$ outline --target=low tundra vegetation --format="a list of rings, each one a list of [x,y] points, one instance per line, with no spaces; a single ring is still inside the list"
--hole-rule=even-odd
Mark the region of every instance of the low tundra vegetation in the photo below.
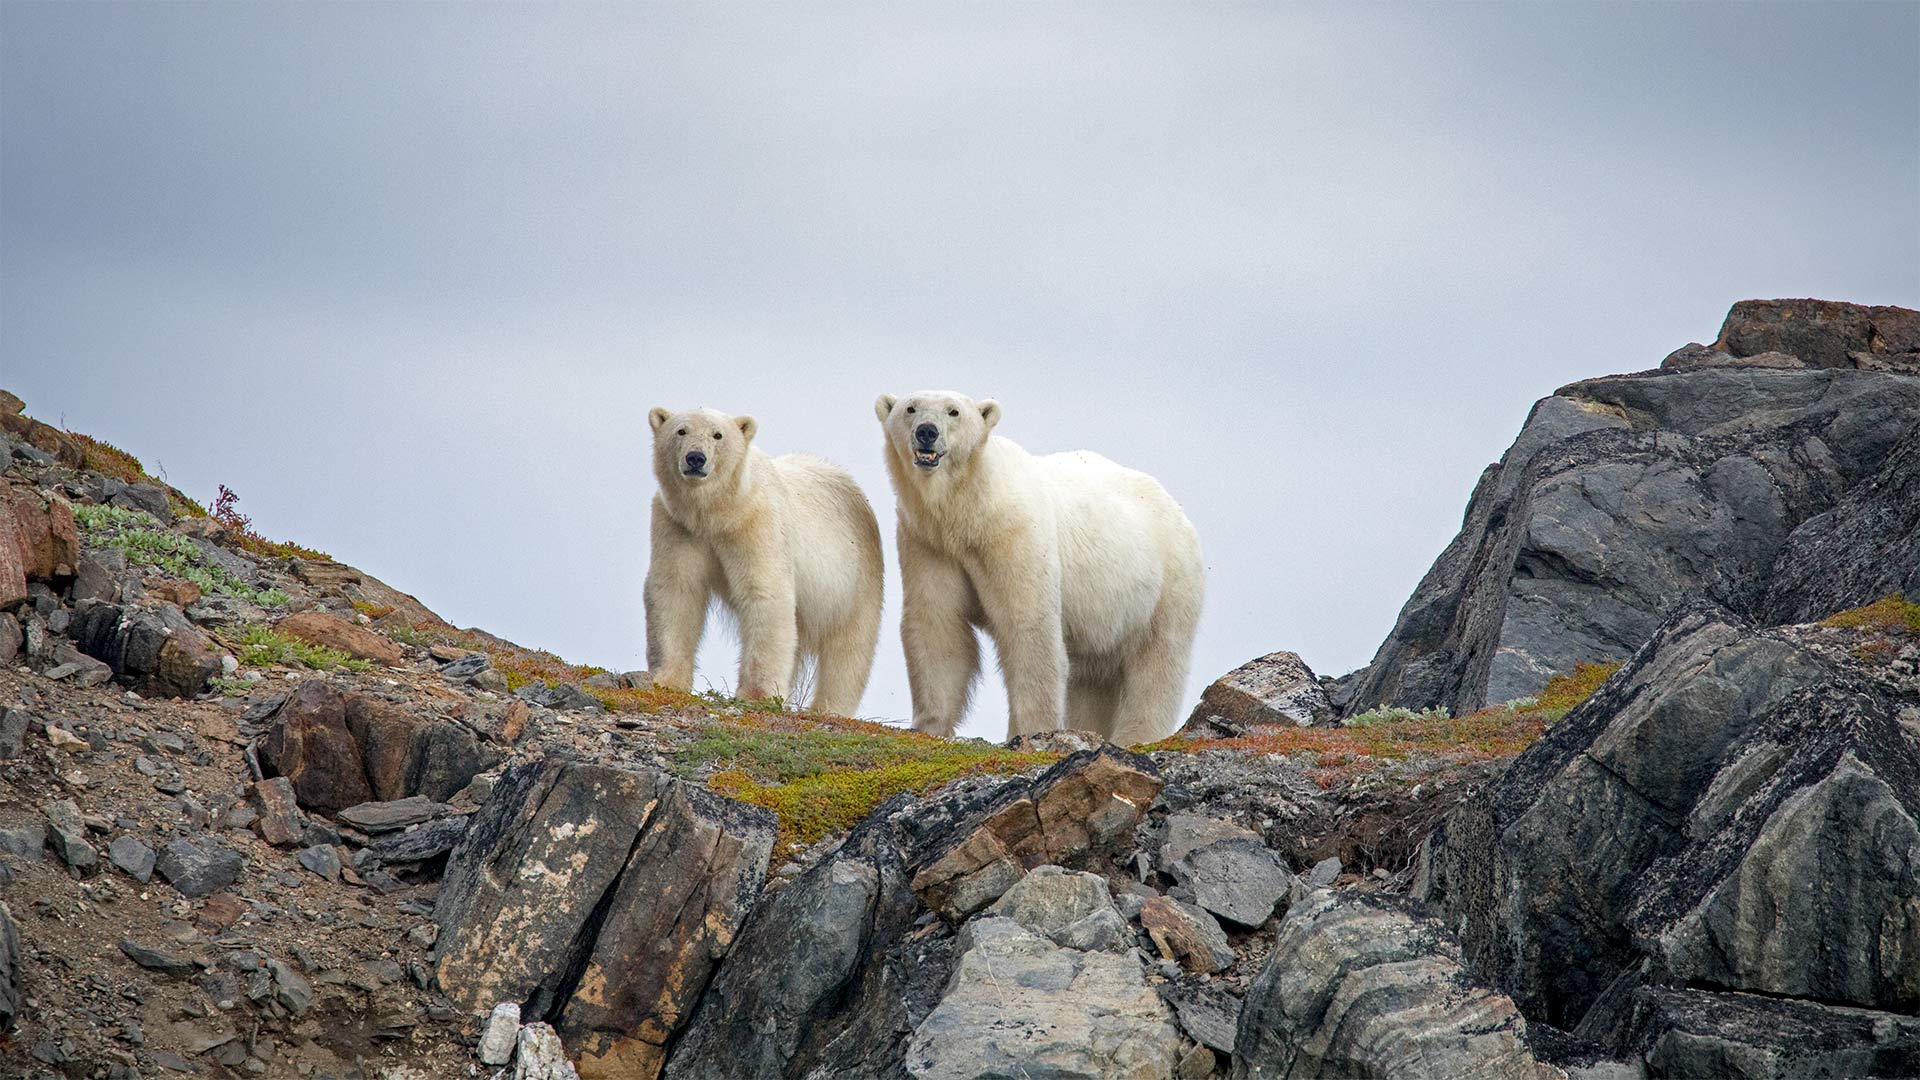
[[[1820,625],[1831,628],[1856,629],[1890,633],[1920,633],[1920,605],[1906,599],[1903,594],[1895,591],[1869,604],[1836,613],[1821,621]]]
[[[672,758],[673,769],[685,778],[701,778],[719,793],[773,810],[779,819],[778,849],[785,851],[811,844],[856,825],[887,799],[903,792],[924,793],[966,775],[1008,775],[1048,765],[1062,757],[1059,753],[1012,751],[990,743],[946,740],[910,730],[845,718],[751,711],[702,724]]]
[[[161,479],[148,474],[137,457],[109,443],[69,429],[65,434],[81,448],[83,459],[83,468],[109,476],[130,484],[146,483],[160,486],[168,492],[170,507],[176,516],[207,517],[209,512],[205,508]]]
[[[130,567],[155,567],[164,575],[192,582],[203,594],[228,596],[265,607],[280,607],[289,602],[286,594],[277,589],[257,590],[212,562],[190,538],[165,530],[156,519],[142,511],[107,505],[75,505],[72,511],[89,547],[115,547],[126,553]]]
[[[1552,678],[1537,697],[1510,702],[1456,718],[1440,707],[1421,711],[1389,706],[1354,715],[1337,727],[1278,728],[1227,740],[1198,740],[1180,736],[1141,748],[1150,751],[1187,751],[1229,749],[1285,756],[1306,755],[1312,764],[1310,773],[1322,788],[1332,788],[1395,762],[1425,760],[1465,763],[1506,759],[1517,755],[1538,740],[1551,725],[1593,694],[1621,664],[1579,664],[1574,671]]]
[[[367,661],[355,658],[342,650],[308,643],[259,624],[251,624],[244,629],[238,642],[237,659],[244,665],[256,667],[277,665],[284,666],[298,665],[321,671],[340,669],[355,671],[370,670],[371,664]]]

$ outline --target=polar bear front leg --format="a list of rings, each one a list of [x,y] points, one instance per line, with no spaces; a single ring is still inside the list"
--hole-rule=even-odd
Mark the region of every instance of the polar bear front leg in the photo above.
[[[975,583],[998,650],[1006,683],[1009,708],[1009,737],[1060,729],[1065,719],[1068,661],[1063,632],[1058,560],[1046,548],[1043,555],[1016,539],[1008,545],[1010,558],[984,566]]]
[[[903,584],[901,635],[908,669],[914,729],[949,738],[966,711],[972,683],[979,670],[978,645],[970,619],[978,605],[971,585],[959,563],[912,538],[902,529],[896,532]]]
[[[732,605],[740,626],[741,652],[736,695],[742,699],[785,698],[790,694],[798,645],[795,587],[792,565],[779,530],[763,523],[732,539],[720,556]]]
[[[653,507],[650,535],[650,563],[644,590],[648,667],[655,685],[684,692],[691,689],[695,660],[712,594],[714,562],[711,552],[696,538],[672,520],[656,500]]]

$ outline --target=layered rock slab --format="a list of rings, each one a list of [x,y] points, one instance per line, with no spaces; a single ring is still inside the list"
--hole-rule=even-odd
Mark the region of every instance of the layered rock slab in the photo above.
[[[652,1077],[664,1066],[666,1044],[694,1006],[759,894],[776,826],[772,815],[660,773],[546,759],[509,769],[452,853],[434,915],[440,931],[435,979],[452,1001],[480,1013],[503,1001],[520,1002],[524,1018],[553,1023],[574,1054],[584,1077]]]
[[[1321,1077],[1407,1078],[1474,1077],[1483,1080],[1563,1080],[1564,1072],[1537,1059],[1526,1041],[1527,1023],[1510,999],[1468,975],[1455,945],[1437,923],[1416,914],[1398,900],[1356,894],[1340,895],[1321,891],[1296,904],[1282,923],[1265,967],[1246,992],[1233,1049],[1234,1080],[1309,1080]]]

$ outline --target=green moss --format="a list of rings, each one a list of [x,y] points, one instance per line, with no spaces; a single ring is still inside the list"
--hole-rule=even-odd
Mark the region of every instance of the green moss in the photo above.
[[[242,664],[255,667],[276,665],[285,666],[301,665],[316,670],[343,669],[357,671],[368,670],[371,666],[369,662],[355,658],[342,650],[310,644],[261,625],[249,625],[241,636],[238,658]]]
[[[1552,677],[1526,710],[1547,718],[1549,723],[1556,721],[1589,698],[1624,665],[1619,662],[1603,663],[1579,663],[1573,672]]]
[[[1013,752],[991,744],[947,741],[920,734],[856,721],[820,722],[790,715],[775,717],[760,715],[705,724],[672,758],[674,771],[695,778],[715,769],[706,782],[723,794],[773,810],[779,818],[781,847],[809,844],[856,825],[885,800],[903,792],[923,792],[972,773],[1004,775],[1049,764],[1060,757],[1057,753]]]
[[[1837,613],[1821,621],[1821,625],[1830,628],[1860,629],[1887,632],[1920,633],[1920,605],[1908,600],[1896,591],[1869,604]]]
[[[192,540],[162,528],[157,520],[142,511],[104,505],[78,505],[73,508],[76,523],[82,528],[87,546],[117,548],[125,552],[130,565],[137,567],[154,566],[167,576],[193,582],[204,594],[228,596],[266,607],[280,607],[288,603],[288,597],[278,589],[256,590],[211,561]]]

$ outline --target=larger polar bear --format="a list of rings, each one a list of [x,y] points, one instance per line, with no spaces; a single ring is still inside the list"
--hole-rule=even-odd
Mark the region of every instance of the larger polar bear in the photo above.
[[[789,697],[807,658],[815,661],[811,710],[852,716],[870,676],[881,617],[884,565],[879,531],[874,512],[850,473],[804,453],[772,457],[751,444],[757,429],[754,419],[705,409],[676,413],[658,407],[650,410],[658,491],[652,503],[651,554],[645,589],[648,665],[657,686],[688,690],[709,604],[717,600],[737,617],[741,648],[737,693],[744,698]]]
[[[947,736],[961,719],[980,663],[973,627],[984,628],[996,645],[1007,688],[1010,736],[1067,727],[1098,732],[1125,746],[1153,740],[1170,733],[1180,708],[1204,589],[1204,568],[1197,532],[1168,492],[1151,477],[1084,450],[1037,457],[992,431],[1002,415],[999,404],[954,393],[932,391],[878,398],[875,410],[886,432],[886,460],[897,496],[899,556],[904,586],[902,629],[916,728]]]

